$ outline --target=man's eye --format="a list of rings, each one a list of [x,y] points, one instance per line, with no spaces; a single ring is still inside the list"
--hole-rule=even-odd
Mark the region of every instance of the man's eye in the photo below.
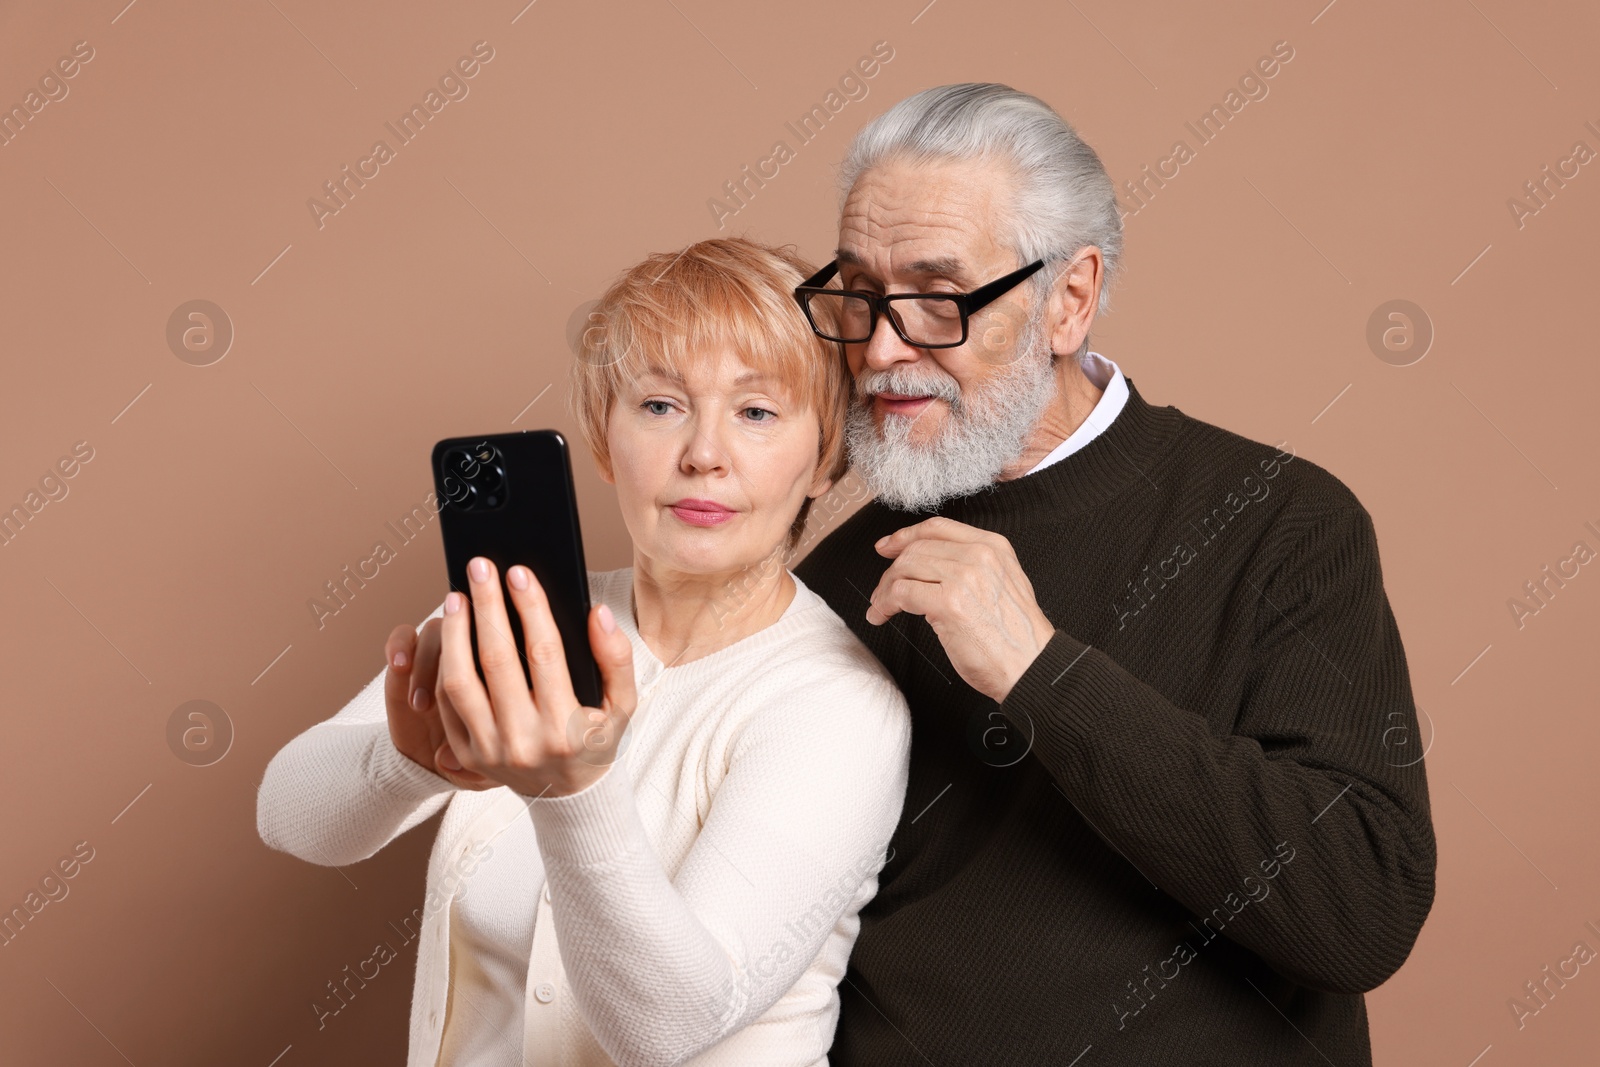
[[[650,414],[663,415],[670,413],[670,405],[667,401],[661,400],[646,400],[641,406],[649,410]]]

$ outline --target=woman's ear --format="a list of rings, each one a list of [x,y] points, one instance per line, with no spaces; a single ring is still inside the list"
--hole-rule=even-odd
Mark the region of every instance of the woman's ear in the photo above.
[[[834,483],[835,479],[829,476],[823,466],[827,461],[825,456],[819,455],[814,471],[813,479],[807,493],[808,498],[816,499],[827,493]]]
[[[835,480],[820,473],[819,467],[819,474],[813,481],[807,494],[809,498],[815,499],[819,498],[830,490]]]
[[[836,443],[836,452],[832,457],[828,456],[824,447],[825,437],[819,424],[818,435],[818,457],[814,469],[812,482],[807,494],[811,499],[816,499],[827,493],[848,470],[847,455],[843,452],[844,446],[842,441]],[[828,474],[830,469],[838,472],[837,477]],[[845,411],[841,410],[840,417],[842,422]]]

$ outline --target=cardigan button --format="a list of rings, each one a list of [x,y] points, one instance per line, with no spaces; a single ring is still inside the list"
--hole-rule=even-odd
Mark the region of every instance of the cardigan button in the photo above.
[[[554,998],[555,992],[553,985],[549,983],[542,983],[535,987],[534,993],[535,997],[540,1003],[547,1004],[551,1003]]]
[[[548,883],[547,881],[542,890],[542,898],[545,904],[551,904],[551,897]]]

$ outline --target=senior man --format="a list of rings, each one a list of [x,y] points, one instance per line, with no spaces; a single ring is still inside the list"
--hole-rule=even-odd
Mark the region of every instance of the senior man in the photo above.
[[[877,496],[796,568],[892,671],[913,708],[912,766],[904,813],[841,987],[841,1020],[831,1062],[852,1065],[1371,1064],[1364,994],[1386,980],[1407,957],[1434,899],[1435,845],[1404,650],[1383,586],[1372,520],[1353,493],[1314,463],[1148,402],[1114,363],[1088,349],[1089,331],[1121,259],[1122,229],[1112,184],[1094,151],[1044,102],[1005,86],[972,84],[935,87],[902,101],[858,133],[845,162],[837,260],[796,291],[818,333],[840,342],[856,384],[847,433],[854,466]],[[1224,341],[1190,349],[1190,358],[1226,360]]]

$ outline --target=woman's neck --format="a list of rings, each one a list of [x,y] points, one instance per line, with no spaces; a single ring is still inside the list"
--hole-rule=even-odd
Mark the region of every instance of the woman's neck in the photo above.
[[[789,606],[795,594],[795,585],[785,565],[786,546],[781,546],[763,561],[733,571],[710,575],[686,573],[659,566],[635,550],[632,586],[632,607],[637,631],[649,650],[667,667],[694,661],[730,645],[775,623]]]

